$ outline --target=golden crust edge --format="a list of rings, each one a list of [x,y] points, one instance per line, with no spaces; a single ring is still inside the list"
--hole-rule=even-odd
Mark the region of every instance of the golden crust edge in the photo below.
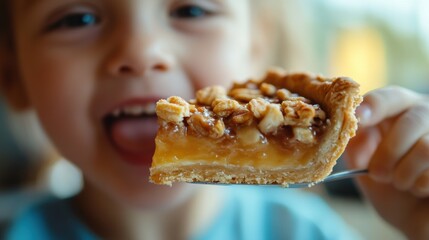
[[[312,182],[320,182],[325,176],[331,172],[332,166],[325,164],[316,164],[311,166],[311,167],[299,169],[286,169],[266,170],[256,169],[250,166],[228,166],[212,164],[189,164],[191,165],[181,166],[170,165],[154,167],[150,169],[150,182],[158,184],[171,185],[175,182],[214,182],[224,184],[278,184],[286,186],[293,183]]]
[[[273,68],[267,72],[266,80],[276,86],[286,88],[321,105],[324,110],[329,112],[331,123],[331,128],[325,133],[325,137],[320,142],[320,148],[313,161],[328,164],[333,167],[338,159],[344,151],[349,141],[356,133],[358,126],[358,121],[355,115],[355,110],[363,99],[360,93],[359,84],[347,77],[339,77],[330,79],[320,76],[307,73],[288,73],[281,69]]]

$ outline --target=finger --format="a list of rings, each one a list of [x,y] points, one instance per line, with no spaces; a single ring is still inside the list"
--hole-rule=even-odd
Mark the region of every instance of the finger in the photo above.
[[[383,136],[383,139],[373,156],[370,162],[370,167],[369,169],[372,177],[376,180],[384,182],[391,182],[393,175],[393,169],[398,162],[417,142],[421,138],[427,133],[429,132],[429,112],[429,104],[420,104],[412,107],[404,113],[400,115],[387,134]]]
[[[369,164],[369,161],[379,143],[381,138],[379,129],[376,127],[371,127],[367,128],[363,128],[358,130],[355,137],[352,138],[349,143],[344,154],[346,162],[349,168],[354,169],[360,169],[367,168]]]
[[[415,198],[412,194],[405,192],[397,190],[393,185],[377,182],[373,180],[367,176],[357,177],[357,182],[360,189],[364,195],[371,203],[377,211],[383,218],[388,219],[391,224],[398,226],[402,225],[401,222],[408,218],[405,214],[409,212],[412,205],[407,203],[411,202]],[[396,209],[400,209],[400,211],[395,211]]]
[[[356,111],[360,124],[364,126],[373,126],[378,124],[383,120],[394,116],[399,114],[410,107],[418,102],[422,98],[421,95],[404,88],[395,86],[392,86],[380,89],[372,91],[365,95],[364,99],[362,103]]]
[[[424,197],[429,197],[429,170],[426,170],[417,180],[414,185],[411,192],[416,196],[419,197],[423,198]]]
[[[429,134],[427,134],[418,140],[418,141],[399,163],[396,167],[394,171],[393,182],[396,188],[400,190],[405,190],[409,189],[413,187],[417,180],[424,172],[429,170]]]

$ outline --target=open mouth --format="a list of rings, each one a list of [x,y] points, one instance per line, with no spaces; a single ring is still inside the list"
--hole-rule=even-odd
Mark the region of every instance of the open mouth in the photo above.
[[[155,112],[155,102],[149,102],[151,103],[137,104],[132,104],[117,108],[106,115],[103,119],[103,123],[106,131],[112,144],[120,153],[126,161],[135,164],[150,164],[153,153],[155,148],[154,141],[158,128],[157,119]]]

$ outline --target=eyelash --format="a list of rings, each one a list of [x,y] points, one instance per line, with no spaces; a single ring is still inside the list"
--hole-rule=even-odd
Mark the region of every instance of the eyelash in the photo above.
[[[196,5],[188,4],[190,5],[185,5],[178,7],[171,12],[170,15],[171,17],[176,18],[193,19],[197,19],[211,16],[215,13],[203,7]]]
[[[96,15],[92,13],[87,13],[84,12],[80,13],[73,13],[66,15],[58,20],[54,22],[47,27],[47,31],[51,31],[61,29],[69,29],[86,27],[95,25],[99,23],[100,23],[100,18]]]

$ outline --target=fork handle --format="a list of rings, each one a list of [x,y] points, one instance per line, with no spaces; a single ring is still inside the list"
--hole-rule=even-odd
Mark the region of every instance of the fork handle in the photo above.
[[[345,179],[354,177],[366,174],[369,172],[368,169],[357,169],[353,170],[348,170],[335,173],[332,174],[325,178],[323,182],[328,182]]]

